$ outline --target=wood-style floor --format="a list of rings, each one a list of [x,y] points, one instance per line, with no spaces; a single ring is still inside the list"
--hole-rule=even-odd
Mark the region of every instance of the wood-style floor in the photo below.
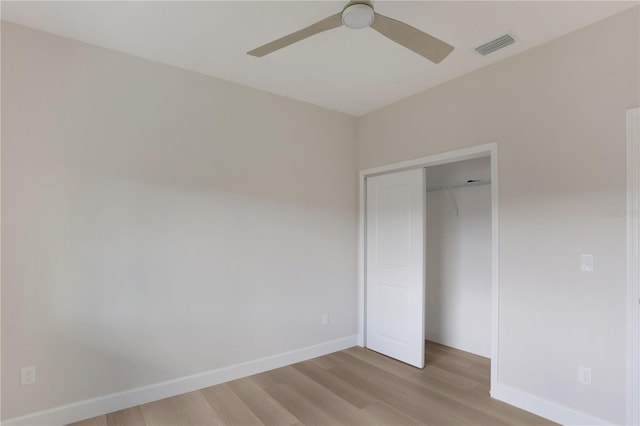
[[[426,368],[420,370],[366,349],[356,347],[289,366],[185,394],[97,417],[73,424],[75,426],[103,426],[154,425],[171,426],[210,425],[276,425],[280,426],[313,425],[540,425],[553,423],[545,419],[493,399],[489,397],[490,364],[488,359],[427,341]]]

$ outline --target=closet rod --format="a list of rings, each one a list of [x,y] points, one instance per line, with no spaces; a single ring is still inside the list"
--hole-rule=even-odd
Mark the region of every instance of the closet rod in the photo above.
[[[491,181],[483,181],[479,182],[475,182],[462,184],[458,185],[448,186],[427,186],[426,188],[426,192],[430,192],[447,189],[454,189],[464,187],[478,186],[482,185],[491,184]]]

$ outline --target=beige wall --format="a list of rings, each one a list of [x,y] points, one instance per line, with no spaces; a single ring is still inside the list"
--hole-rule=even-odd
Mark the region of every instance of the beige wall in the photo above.
[[[201,75],[2,22],[2,414],[5,419],[64,404],[263,357],[355,334],[356,210],[355,120],[348,116]],[[19,386],[20,367],[37,366],[37,385]],[[323,312],[330,314],[330,326],[320,325]]]
[[[639,11],[637,7],[542,46],[444,84],[358,119],[358,169],[362,169],[493,141],[498,143],[499,173],[500,314],[499,382],[616,424],[625,422],[625,305],[625,217],[607,217],[607,209],[625,209],[625,109],[639,106]],[[579,364],[593,368],[593,384],[585,387],[576,380]],[[580,273],[579,256],[584,253],[595,255],[595,273]]]
[[[606,210],[625,208],[625,109],[639,105],[638,12],[636,8],[555,41],[457,79],[357,119],[189,72],[8,24],[2,24],[2,417],[7,418],[315,344],[355,333],[356,170],[492,141],[499,144],[500,238],[500,383],[618,424],[624,422],[625,348],[625,218],[606,216]],[[17,375],[21,366],[37,365],[38,386],[20,387]],[[594,253],[596,270],[592,275],[579,272],[579,254]],[[593,383],[589,388],[577,382],[578,364],[593,368]],[[330,327],[319,325],[322,311],[331,314]]]

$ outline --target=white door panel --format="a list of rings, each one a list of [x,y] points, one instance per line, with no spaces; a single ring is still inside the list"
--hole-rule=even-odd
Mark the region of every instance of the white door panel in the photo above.
[[[424,292],[425,190],[424,169],[416,169],[367,178],[366,229],[366,347],[420,368],[424,367]]]

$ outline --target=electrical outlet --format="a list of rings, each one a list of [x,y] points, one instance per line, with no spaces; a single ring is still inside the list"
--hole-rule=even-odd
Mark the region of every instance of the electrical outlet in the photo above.
[[[587,385],[591,385],[592,379],[592,372],[591,368],[582,366],[579,366],[578,379],[581,383]]]
[[[25,367],[21,369],[21,385],[27,385],[34,384],[36,380],[35,374],[36,372],[34,365],[29,367]]]
[[[327,313],[323,313],[321,317],[321,324],[324,325],[328,325],[329,323],[329,318]]]
[[[594,262],[593,255],[589,254],[585,254],[581,255],[581,271],[584,272],[594,272]]]

